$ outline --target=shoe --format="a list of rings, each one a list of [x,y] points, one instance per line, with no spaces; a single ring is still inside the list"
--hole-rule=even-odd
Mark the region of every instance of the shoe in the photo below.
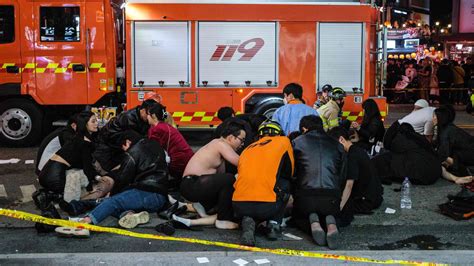
[[[66,227],[58,227],[54,230],[58,233],[59,236],[65,237],[69,237],[86,238],[90,237],[90,231],[86,229],[82,228]]]
[[[120,218],[118,222],[121,227],[129,229],[134,228],[138,225],[148,223],[150,219],[149,214],[149,213],[145,211],[141,211],[143,212],[137,213],[129,212],[124,216]]]
[[[164,223],[158,224],[155,228],[155,230],[166,235],[170,236],[174,234],[175,233],[175,229],[172,222],[169,221]]]
[[[48,197],[46,191],[42,189],[36,191],[32,194],[32,198],[35,204],[38,209],[43,210],[48,206],[51,201]]]
[[[317,245],[321,246],[325,246],[327,244],[326,239],[326,235],[325,231],[321,228],[320,224],[319,217],[316,213],[311,213],[309,216],[309,221],[311,226],[313,223],[317,223],[319,224],[319,228],[315,230],[311,230],[312,236]]]
[[[333,250],[338,248],[340,243],[340,233],[337,231],[334,232],[330,234],[327,234],[327,242],[329,249],[331,249]]]
[[[84,213],[94,208],[99,204],[97,200],[93,199],[89,200],[81,200],[79,201],[73,200],[69,203],[63,200],[62,199],[59,203],[60,208],[64,211],[68,213],[69,215],[74,217]]]
[[[278,240],[281,234],[281,230],[280,225],[272,221],[268,221],[267,223],[266,232],[266,236],[268,240],[273,241]]]
[[[167,209],[160,212],[158,214],[159,217],[166,220],[171,220],[173,213],[174,215],[179,206],[179,202],[177,200],[174,204],[170,205]]]
[[[246,216],[244,217],[243,217],[241,225],[242,225],[241,244],[247,246],[255,246],[255,221],[251,218]]]
[[[42,217],[57,219],[62,219],[60,215],[52,202],[50,202],[47,207],[45,207],[41,212]],[[38,223],[35,223],[35,229],[36,229],[38,233],[49,233],[54,231],[57,226],[50,225],[36,222]]]

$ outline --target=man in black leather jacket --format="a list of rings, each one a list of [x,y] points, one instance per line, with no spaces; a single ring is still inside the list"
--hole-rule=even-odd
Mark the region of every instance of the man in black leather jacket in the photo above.
[[[133,130],[146,137],[149,127],[147,116],[151,108],[156,102],[154,99],[144,100],[141,106],[137,106],[136,108],[123,112],[108,122],[99,132],[98,141],[97,140],[96,148],[93,154],[94,159],[99,163],[101,168],[107,173],[120,164],[123,159],[123,151],[122,151],[119,143],[120,134],[126,130]]]
[[[98,224],[109,216],[120,218],[119,225],[125,228],[132,228],[138,225],[149,221],[149,216],[148,212],[157,212],[162,210],[168,200],[167,196],[168,184],[168,173],[164,150],[156,141],[144,138],[132,130],[122,132],[121,137],[122,148],[125,152],[125,158],[121,165],[120,170],[118,175],[114,176],[115,183],[112,197],[103,199],[92,211],[83,218],[82,222],[96,224]],[[89,203],[77,201],[72,201],[69,205],[73,208],[79,208]],[[63,233],[70,232],[64,229],[59,229],[58,232]]]
[[[310,115],[302,118],[300,124],[300,131],[304,134],[293,140],[293,144],[295,161],[295,174],[293,187],[294,205],[294,211],[293,216],[298,226],[307,231],[309,221],[313,238],[317,244],[322,246],[328,244],[329,248],[333,249],[337,247],[339,235],[336,224],[335,215],[340,211],[341,187],[345,180],[344,167],[344,151],[342,146],[335,140],[329,137],[324,131],[322,121],[318,116]],[[320,221],[327,224],[327,236],[321,225]]]

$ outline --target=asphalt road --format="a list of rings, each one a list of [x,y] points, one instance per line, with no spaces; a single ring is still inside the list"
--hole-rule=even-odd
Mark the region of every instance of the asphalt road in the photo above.
[[[457,192],[459,187],[444,180],[440,180],[431,186],[415,186],[412,190],[413,209],[401,211],[399,207],[399,183],[384,187],[384,201],[381,207],[372,215],[357,217],[350,227],[342,228],[343,239],[340,254],[352,254],[374,258],[412,259],[463,264],[470,264],[474,256],[474,221],[455,221],[438,213],[437,205],[446,202],[446,196]],[[205,255],[211,259],[211,264],[232,264],[233,260],[240,258],[253,263],[252,259],[268,258],[271,263],[285,264],[296,263],[301,264],[314,263],[302,258],[283,257],[266,254],[240,253],[226,248],[170,241],[141,239],[102,233],[93,233],[90,239],[66,239],[57,237],[54,233],[46,234],[37,234],[33,227],[33,223],[8,218],[0,217],[0,265],[11,264],[56,264],[63,263],[86,264],[154,264],[197,264],[196,258]],[[0,164],[0,208],[16,209],[39,214],[31,200],[31,194],[38,186],[33,164],[26,164],[26,160],[35,160],[37,147],[14,149],[0,147],[0,160],[14,158],[21,159],[17,164]],[[329,252],[326,248],[315,246],[309,236],[294,228],[285,228],[285,231],[302,238],[302,240],[293,240],[286,238],[279,241],[271,242],[262,237],[258,237],[257,242],[258,247],[279,248]],[[205,227],[197,231],[177,230],[176,236],[234,243],[238,243],[239,231],[226,231]],[[207,132],[185,132],[186,137],[194,149],[198,148],[211,136]],[[474,118],[459,111],[457,124],[474,134]],[[390,110],[390,114],[386,121],[386,125],[410,111],[410,106],[399,106]],[[162,221],[152,214],[152,222],[134,230],[138,232],[155,233],[154,226]],[[115,218],[110,218],[103,222],[103,226],[117,226]],[[135,256],[114,256],[114,253],[132,252]],[[318,260],[317,263],[335,264],[335,261]],[[387,208],[395,209],[395,214],[384,213]],[[442,250],[448,250],[453,252],[451,256]],[[145,252],[137,258],[136,252]],[[411,252],[425,249],[426,252]],[[80,254],[90,254],[85,257]],[[184,257],[181,252],[186,252]]]

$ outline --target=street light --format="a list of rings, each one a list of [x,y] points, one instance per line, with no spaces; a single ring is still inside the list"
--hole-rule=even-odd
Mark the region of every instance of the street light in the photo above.
[[[443,33],[445,32],[445,29],[441,29],[440,32]]]
[[[453,26],[450,24],[448,24],[448,28],[451,28]]]
[[[440,22],[438,21],[434,23],[436,24],[434,25],[439,26],[440,24]]]
[[[405,22],[403,25],[402,23],[402,27],[405,28],[406,26]]]

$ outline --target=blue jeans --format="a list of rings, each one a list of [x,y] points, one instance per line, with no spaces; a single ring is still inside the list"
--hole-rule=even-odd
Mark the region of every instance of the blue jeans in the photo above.
[[[158,193],[148,192],[137,189],[130,189],[105,199],[87,215],[91,220],[93,224],[98,224],[109,216],[113,216],[119,218],[123,214],[130,211],[139,212],[143,211],[154,212],[160,211],[164,206],[167,201],[167,196]]]

